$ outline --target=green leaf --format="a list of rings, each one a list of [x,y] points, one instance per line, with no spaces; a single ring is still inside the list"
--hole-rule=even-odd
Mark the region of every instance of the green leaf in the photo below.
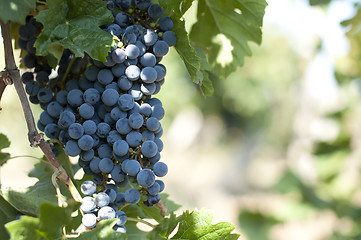
[[[160,224],[155,227],[152,231],[148,233],[147,237],[151,240],[166,239],[168,239],[169,235],[171,234],[178,224],[179,220],[180,219],[176,217],[174,213],[171,213],[170,217],[168,218],[164,218],[160,223]]]
[[[54,55],[59,62],[64,48],[70,49],[74,53],[76,57],[84,57],[85,52],[92,58],[101,61],[105,61],[113,41],[112,35],[100,29],[99,25],[104,25],[113,21],[113,17],[111,13],[106,7],[106,2],[99,0],[48,0],[48,9],[40,12],[36,18],[39,21],[45,26],[34,45],[37,49],[37,55],[46,56],[49,54]]]
[[[185,21],[181,18],[191,5],[193,1],[187,0],[184,1],[180,0],[166,1],[168,0],[160,0],[159,3],[165,10],[165,15],[171,15],[174,23],[174,28],[171,30],[176,33],[177,37],[177,42],[175,46],[174,45],[175,49],[184,63],[192,81],[200,86],[202,91],[204,95],[213,95],[213,88],[212,83],[209,78],[208,74],[205,70],[201,68],[201,61],[206,61],[206,60],[198,56],[196,50],[190,42],[188,34],[185,28]]]
[[[125,234],[119,233],[114,231],[112,227],[114,226],[117,220],[114,219],[110,220],[103,220],[98,223],[95,229],[85,232],[81,233],[79,237],[73,239],[82,240],[97,240],[101,239],[112,240],[123,240],[127,239]]]
[[[15,220],[15,219],[20,213],[0,195],[0,239],[1,239],[5,240],[10,238],[9,234],[6,229],[5,226],[5,224],[11,221]]]
[[[0,150],[5,149],[3,148],[8,148],[10,146],[10,142],[6,135],[5,135],[1,133],[0,134]]]
[[[269,239],[269,232],[272,226],[276,224],[281,223],[281,221],[271,216],[265,215],[261,213],[257,212],[253,212],[246,210],[245,210],[241,212],[239,216],[239,220],[240,226],[244,232],[248,237],[248,239]]]
[[[11,236],[11,239],[27,239],[31,240],[44,239],[60,239],[62,236],[62,231],[63,227],[71,221],[71,213],[79,207],[79,203],[75,203],[69,204],[69,206],[65,208],[61,208],[55,205],[45,203],[40,206],[39,218],[36,218],[28,216],[22,216],[19,220],[8,223],[6,226]]]
[[[230,234],[236,228],[230,223],[223,222],[212,225],[213,216],[211,212],[206,210],[192,211],[191,213],[187,210],[183,215],[179,217],[179,227],[177,233],[170,239],[192,239],[203,240],[210,239],[214,240],[235,239],[236,235],[238,237],[240,236],[237,234]]]
[[[36,4],[35,5],[35,0],[0,0],[0,19],[5,22],[9,21],[18,23],[23,24],[27,23],[25,21],[26,17],[31,10],[35,8]]]
[[[267,3],[263,0],[237,0],[229,1],[207,0],[198,0],[197,21],[192,27],[190,35],[191,40],[194,45],[202,47],[205,51],[208,57],[211,66],[214,70],[216,74],[222,77],[226,77],[238,67],[243,65],[245,56],[251,56],[251,50],[249,46],[250,41],[260,44],[262,37],[261,27],[262,27],[265,10]]]

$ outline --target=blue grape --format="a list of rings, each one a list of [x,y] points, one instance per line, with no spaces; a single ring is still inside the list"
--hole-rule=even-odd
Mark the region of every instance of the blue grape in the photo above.
[[[127,56],[125,51],[123,49],[119,48],[118,48],[113,51],[112,52],[112,58],[114,62],[119,63],[123,63],[125,61],[126,57]]]
[[[89,135],[83,135],[78,141],[78,145],[80,149],[84,151],[88,151],[88,150],[92,149],[93,145],[94,145],[94,141],[92,137]]]
[[[143,96],[143,94],[141,90],[141,86],[137,83],[135,84],[133,84],[133,85],[129,91],[128,92],[130,95],[131,93],[132,98],[137,101],[141,99]]]
[[[114,202],[116,205],[117,206],[122,207],[120,206],[124,206],[126,202],[125,201],[125,194],[121,192],[119,192],[118,191],[117,196]]]
[[[156,106],[152,106],[152,110],[151,117],[154,117],[158,119],[159,120],[163,119],[164,115],[165,115],[165,111],[163,107],[159,105],[154,105]]]
[[[126,112],[125,112],[121,110],[120,109],[119,107],[115,107],[111,110],[110,114],[111,118],[115,121],[120,120],[118,119],[123,118],[127,116]]]
[[[127,14],[123,12],[121,12],[117,14],[114,20],[120,27],[124,27],[128,26],[129,22],[129,18]]]
[[[163,80],[166,74],[166,69],[162,64],[158,64],[154,66],[155,71],[156,69],[157,75],[157,80],[155,81],[159,81]]]
[[[93,182],[89,180],[87,180],[83,182],[81,186],[81,192],[85,195],[89,196],[93,195],[96,191],[96,184]]]
[[[55,119],[54,121],[54,118],[49,115],[47,111],[43,111],[40,115],[39,120],[43,125],[48,125],[46,124],[54,123]]]
[[[118,102],[119,108],[123,111],[127,111],[133,108],[134,104],[134,100],[132,96],[128,94],[124,94],[119,97]]]
[[[131,204],[135,204],[139,202],[141,197],[141,196],[140,192],[137,189],[131,188],[129,189],[125,192],[125,196],[124,196],[127,203]]]
[[[65,111],[61,113],[59,118],[58,125],[61,128],[67,128],[72,124],[75,122],[75,117],[73,113],[69,111]]]
[[[164,182],[161,180],[155,180],[156,184],[157,182],[160,187],[159,192],[162,192],[164,190],[165,186]]]
[[[95,214],[91,213],[87,213],[83,215],[82,219],[82,223],[85,227],[90,228],[94,228],[96,226],[97,222],[97,218]]]
[[[139,56],[141,56],[145,54],[147,49],[145,45],[140,41],[139,40],[135,42],[134,45],[136,45],[138,47],[139,51],[140,51]]]
[[[130,59],[135,59],[139,56],[140,52],[139,48],[135,45],[133,44],[129,44],[125,49],[126,56]]]
[[[136,0],[134,1],[136,6],[137,7],[142,10],[147,10],[148,8],[151,4],[151,0]]]
[[[93,197],[89,197],[95,193],[95,191],[90,194],[86,194],[84,195],[88,195],[82,199],[80,209],[85,213],[90,213],[94,211],[95,211],[96,207],[95,200]],[[84,182],[82,185],[83,186]],[[82,190],[82,187],[81,188]]]
[[[122,226],[126,223],[127,219],[127,216],[125,212],[121,211],[117,211],[115,217],[116,218],[118,218],[118,222],[117,220],[116,225],[121,226]]]
[[[146,95],[151,95],[155,93],[156,89],[156,83],[152,82],[154,83],[148,83],[150,84],[144,83],[141,84],[141,88],[140,88],[143,94]]]
[[[27,41],[34,37],[36,33],[36,29],[34,25],[29,22],[30,23],[26,23],[26,25],[20,25],[18,30],[19,36],[22,39],[26,41]]]
[[[58,138],[60,130],[58,126],[56,125],[58,124],[51,123],[47,125],[46,125],[44,129],[45,135],[50,138],[53,139],[54,139]]]
[[[148,52],[143,55],[142,55],[140,59],[140,63],[145,67],[154,67],[156,64],[156,58],[154,54]]]
[[[82,160],[87,162],[91,161],[94,157],[94,153],[95,154],[93,149],[89,149],[91,150],[82,151],[80,155],[80,156]],[[79,141],[78,144],[79,146]],[[94,143],[94,140],[93,141]]]
[[[127,67],[125,71],[125,74],[129,80],[134,81],[138,80],[140,76],[140,69],[135,65],[131,65]]]
[[[75,89],[79,89],[79,87],[78,80],[76,79],[72,79],[67,82],[65,87],[68,92]]]
[[[140,74],[140,78],[146,83],[150,83],[154,82],[157,78],[157,72],[154,68],[150,67],[146,67],[144,68],[143,68]]]
[[[164,56],[168,53],[169,49],[169,47],[167,43],[167,42],[160,40],[156,42],[153,47],[153,52],[155,56],[160,57]]]
[[[26,72],[22,74],[21,79],[24,84],[26,84],[26,83],[34,80],[34,76],[32,72]]]
[[[103,103],[108,106],[112,106],[116,104],[119,98],[119,93],[115,90],[111,88],[110,89],[106,89],[103,93],[101,98],[102,98]]]
[[[90,81],[83,76],[79,78],[79,85],[80,89],[84,91],[90,88],[93,88],[94,84],[94,83]]]
[[[49,76],[48,78],[49,74],[48,73],[44,71],[41,71],[36,74],[36,78],[35,78],[37,82],[39,82],[41,84],[47,83],[49,80]]]
[[[148,169],[143,169],[138,173],[137,177],[137,181],[140,186],[147,188],[153,185],[155,181],[155,176],[152,170]]]
[[[130,7],[130,0],[116,0],[115,3],[116,6],[119,10],[124,11],[128,10]]]
[[[105,207],[101,207],[98,212],[98,218],[99,220],[114,219],[115,217],[115,211],[112,207],[108,206],[103,206]]]
[[[91,104],[87,103],[83,103],[79,108],[79,114],[82,118],[87,119],[91,119],[94,115],[95,111],[93,106]]]
[[[94,88],[90,88],[86,90],[83,95],[84,102],[94,105],[98,102],[99,102],[100,98],[100,94],[98,90]]]
[[[146,29],[146,30],[142,35],[141,39],[146,46],[151,46],[155,44],[158,39],[158,35],[152,30],[150,29]]]
[[[39,89],[39,90],[37,94],[38,99],[40,103],[47,103],[51,101],[53,97],[53,94],[51,89],[49,88],[43,88]]]
[[[64,149],[66,154],[72,157],[74,157],[80,154],[81,150],[78,145],[77,142],[78,141],[70,140],[66,143],[66,144]]]
[[[121,134],[127,134],[133,129],[129,126],[128,122],[128,119],[126,118],[121,118],[117,121],[116,126],[116,130]]]
[[[112,154],[112,148],[107,144],[101,144],[98,148],[98,154],[100,158],[111,158]]]
[[[126,91],[130,89],[133,85],[133,84],[130,80],[129,82],[128,78],[124,75],[119,78],[117,83],[119,88],[122,90]]]
[[[148,140],[144,142],[141,147],[141,151],[144,156],[148,158],[154,157],[158,151],[158,148],[155,142],[153,141]]]
[[[44,131],[45,129],[45,125],[40,122],[42,121],[38,120],[37,123],[37,127],[40,131]]]
[[[148,130],[146,130],[142,132],[142,139],[147,140],[153,141],[155,137],[154,133]]]
[[[50,116],[55,118],[59,117],[63,109],[63,108],[57,101],[53,101],[49,103],[47,107],[47,112],[48,112]]]
[[[164,146],[162,140],[156,137],[154,140],[154,141],[156,144],[159,152],[161,152],[162,151]]]
[[[113,146],[116,141],[122,140],[122,136],[115,130],[111,130],[108,135],[107,137],[107,141],[109,145]]]
[[[163,177],[164,176],[168,173],[168,168],[166,164],[162,162],[158,162],[154,164],[153,169],[155,175],[159,177]]]
[[[151,206],[159,202],[160,200],[160,195],[158,194],[156,195],[148,195],[148,200],[147,200],[148,202]]]
[[[115,65],[114,65],[111,70],[114,76],[116,77],[120,77],[125,74],[126,67],[123,63],[119,63]]]
[[[150,106],[154,106],[158,105],[162,106],[162,102],[157,98],[151,98],[148,102],[148,104],[152,105]]]
[[[120,26],[117,24],[110,24],[107,28],[107,32],[113,35],[118,37],[122,34],[122,30]],[[113,61],[115,61],[116,62],[114,58],[113,59],[113,54],[112,57]]]
[[[109,196],[110,202],[114,202],[116,198],[117,194],[116,187],[113,189],[114,188],[109,188],[104,191],[104,193],[105,193]]]
[[[149,117],[152,113],[152,106],[151,108],[150,104],[146,103],[142,103],[140,106],[140,113],[144,115],[145,116]]]
[[[104,84],[102,85],[106,85],[112,82],[114,77],[111,70],[107,69],[101,69],[98,73],[97,78],[99,83]]]
[[[151,195],[157,195],[160,191],[160,186],[157,182],[153,182],[155,183],[147,189],[148,193]]]
[[[92,120],[87,120],[81,125],[83,125],[84,133],[89,135],[93,135],[96,131],[97,130],[97,126],[95,122]]]
[[[125,235],[126,231],[126,227],[124,226],[120,226],[116,225],[113,227],[114,231],[121,233],[124,233]]]
[[[160,29],[165,32],[166,31],[171,30],[174,26],[173,20],[169,17],[167,16],[163,16],[165,17],[161,17],[159,21],[158,21]]]
[[[167,31],[163,33],[162,40],[166,42],[168,45],[169,46],[175,46],[176,42],[177,42],[177,38],[175,32],[171,31]]]
[[[123,140],[119,140],[115,142],[113,146],[113,150],[114,154],[115,154],[119,156],[123,156],[127,154],[129,150],[129,146],[127,142]]]
[[[90,65],[90,66],[86,68],[85,73],[85,77],[90,81],[95,82],[97,79],[97,75],[99,71],[99,68],[94,65]]]
[[[133,44],[137,41],[137,37],[135,33],[129,32],[125,32],[122,37],[122,40],[125,45],[132,44]]]
[[[31,54],[29,53],[27,54],[22,58],[22,62],[25,67],[28,68],[34,68],[36,65],[36,58],[35,54]]]
[[[147,119],[146,124],[147,129],[153,132],[154,132],[160,128],[161,126],[161,125],[158,119],[154,117],[151,117]]]
[[[104,122],[100,123],[99,123],[97,127],[97,135],[102,138],[105,138],[110,131],[111,129],[111,127],[109,126],[110,125]]]
[[[113,161],[109,158],[103,158],[99,163],[99,168],[101,172],[106,173],[110,173],[112,170],[114,166]]]
[[[125,173],[121,170],[121,166],[119,165],[115,165],[110,174],[111,174],[112,179],[116,182],[120,182],[124,181],[125,177]]]
[[[130,147],[136,147],[141,144],[142,140],[142,134],[136,131],[132,131],[126,135],[126,140]]]
[[[132,113],[129,117],[128,122],[129,126],[134,129],[137,129],[141,128],[144,122],[144,119],[142,115],[138,113]]]
[[[141,167],[140,163],[136,160],[129,160],[126,164],[124,168],[124,172],[128,174],[130,176],[135,177],[138,173],[140,171]]]
[[[95,158],[91,160],[89,166],[91,170],[95,173],[99,173],[101,172],[99,168],[99,164],[101,160],[100,158]]]
[[[82,136],[83,136],[84,132],[84,129],[82,125],[78,123],[74,123],[70,125],[68,131],[70,137],[77,140],[78,139]]]
[[[73,107],[79,107],[83,102],[83,92],[81,90],[77,89],[70,90],[67,96],[67,100],[69,105]]]
[[[105,90],[108,89],[112,89],[117,91],[118,93],[119,88],[116,82],[113,82],[111,83],[107,85],[106,84]],[[119,98],[119,95],[118,96]]]
[[[38,95],[39,89],[40,91],[40,86],[38,82],[32,81],[30,81],[25,84],[25,90],[28,95],[29,93],[29,96],[34,96]]]
[[[151,18],[155,20],[159,18],[163,15],[163,9],[160,5],[152,3],[149,7],[148,10],[148,14]]]

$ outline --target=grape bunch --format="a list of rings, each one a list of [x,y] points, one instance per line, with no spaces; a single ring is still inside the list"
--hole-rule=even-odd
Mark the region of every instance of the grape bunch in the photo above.
[[[159,92],[164,82],[167,69],[160,62],[177,40],[176,35],[172,30],[174,24],[171,18],[163,15],[163,8],[149,0],[107,0],[107,8],[114,14],[114,22],[100,27],[118,40],[111,49],[106,62],[101,62],[89,57],[77,58],[68,50],[64,50],[57,72],[51,69],[44,58],[35,56],[36,49],[21,48],[28,53],[22,59],[23,65],[29,69],[21,76],[30,100],[33,104],[39,104],[43,110],[36,126],[52,141],[62,145],[66,154],[72,157],[80,156],[78,162],[86,174],[92,176],[92,180],[85,181],[81,186],[81,191],[85,196],[82,201],[81,209],[84,213],[82,224],[88,228],[94,228],[99,220],[119,218],[114,228],[117,232],[125,232],[126,213],[122,209],[129,204],[143,204],[151,208],[160,201],[160,194],[165,188],[164,182],[158,178],[164,177],[168,171],[167,165],[160,161],[163,144],[161,138],[163,131],[160,121],[164,116],[165,112],[160,100],[152,96]],[[41,25],[31,18],[26,25],[19,28],[19,35],[25,35],[29,26],[41,29]],[[31,31],[20,41],[29,41],[35,39],[39,31]],[[29,64],[26,56],[30,54],[35,60]]]

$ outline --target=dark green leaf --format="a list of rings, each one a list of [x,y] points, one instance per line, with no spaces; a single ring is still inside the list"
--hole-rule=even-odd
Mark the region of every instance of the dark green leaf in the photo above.
[[[4,165],[7,161],[8,160],[10,159],[10,154],[8,153],[0,152],[0,166]]]
[[[116,220],[112,219],[114,220],[104,220],[98,223],[95,229],[94,229],[90,231],[84,232],[78,237],[73,239],[82,240],[97,240],[101,239],[112,240],[123,240],[127,239],[125,234],[119,233],[114,231],[112,227],[113,227],[116,221]]]
[[[10,142],[6,135],[0,133],[0,150],[5,149],[3,148],[8,148],[10,146]]]
[[[230,233],[234,230],[234,226],[230,223],[223,222],[212,225],[212,221],[213,217],[212,213],[210,211],[202,210],[197,211],[195,210],[190,213],[187,211],[180,217],[179,226],[177,233],[170,239],[192,239],[203,240],[210,239],[215,240],[234,239],[234,237],[240,235],[234,234],[233,235]]]
[[[127,230],[127,240],[132,240],[147,239],[146,237],[148,233],[141,230],[137,227],[137,222],[131,221],[127,221],[125,225],[125,226]]]
[[[27,239],[31,240],[44,239],[60,239],[62,236],[62,231],[63,227],[71,221],[71,213],[79,207],[79,203],[75,203],[69,204],[69,206],[65,208],[61,208],[55,205],[45,203],[40,206],[39,218],[36,218],[28,216],[22,216],[19,220],[8,223],[6,227],[10,233],[12,239]]]
[[[168,239],[169,235],[171,234],[178,224],[179,220],[175,215],[176,214],[172,213],[171,214],[169,218],[165,218],[161,221],[159,225],[158,225],[147,235],[148,239],[153,240],[164,239]]]
[[[23,24],[25,24],[25,21],[26,17],[31,10],[35,8],[35,0],[0,0],[0,19],[5,22],[9,21],[18,23]]]
[[[15,219],[20,213],[10,204],[0,195],[0,239],[5,240],[9,239],[10,237],[5,227],[5,224],[11,221],[15,220]]]
[[[83,57],[86,52],[91,58],[102,61],[105,61],[113,41],[112,36],[98,27],[113,21],[113,17],[111,13],[106,7],[106,2],[99,0],[48,0],[48,9],[40,12],[36,18],[44,25],[44,27],[35,44],[38,55],[45,56],[51,54],[59,60],[62,54],[64,48],[68,48],[74,53],[76,57]]]
[[[243,65],[245,56],[251,56],[251,51],[249,45],[250,41],[260,44],[262,37],[261,27],[262,27],[265,10],[267,3],[263,0],[239,0],[229,1],[207,0],[200,0],[198,3],[197,21],[193,26],[190,35],[191,40],[195,45],[203,48],[206,52],[212,68],[218,76],[226,77],[238,67]],[[227,39],[231,42],[229,48],[232,49],[230,53],[220,51],[228,46],[224,39]],[[221,44],[217,39],[221,39]]]

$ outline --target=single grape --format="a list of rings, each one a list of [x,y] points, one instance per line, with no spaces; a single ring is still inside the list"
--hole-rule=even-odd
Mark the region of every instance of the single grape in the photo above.
[[[78,141],[70,140],[66,143],[66,144],[64,149],[66,154],[72,157],[74,157],[80,154],[81,150],[78,145],[77,142]]]
[[[68,131],[70,137],[77,140],[78,139],[82,136],[83,136],[84,132],[84,129],[82,125],[78,123],[74,123],[70,125]]]
[[[129,160],[125,166],[124,168],[124,172],[128,174],[130,176],[135,177],[138,173],[140,171],[141,167],[140,163],[136,160]]]
[[[158,148],[155,142],[153,141],[148,140],[144,142],[141,147],[141,151],[144,156],[148,158],[154,157],[158,151]]]
[[[154,164],[153,169],[155,175],[159,177],[163,177],[164,176],[168,173],[168,168],[166,164],[162,162],[158,162]]]
[[[126,140],[130,147],[136,147],[141,144],[142,140],[142,134],[136,131],[132,131],[126,135]]]
[[[80,209],[85,213],[90,213],[94,211],[95,211],[96,207],[95,200],[93,197],[87,196],[82,199]],[[91,195],[93,194],[88,194]],[[83,187],[83,184],[82,185]]]
[[[89,135],[83,135],[78,141],[78,145],[80,149],[84,151],[88,151],[88,150],[92,149],[93,145],[94,145],[94,141],[92,137]]]
[[[47,125],[46,125],[44,129],[45,135],[51,139],[55,139],[58,138],[60,130],[58,126],[56,125],[58,124],[51,123]]]
[[[110,203],[110,199],[108,195],[106,193],[102,192],[101,192],[95,195],[95,202],[97,206],[97,207],[101,208],[106,206]]]
[[[95,110],[93,106],[91,104],[87,103],[83,103],[79,108],[79,114],[82,118],[86,119],[90,119],[94,116],[95,112]]]
[[[129,189],[125,192],[125,196],[124,196],[127,203],[131,204],[135,204],[139,202],[141,197],[141,196],[140,192],[137,189],[131,188]]]
[[[153,185],[155,181],[155,176],[152,170],[148,169],[143,169],[138,173],[137,177],[137,181],[140,186],[147,188]]]
[[[119,156],[123,156],[127,154],[129,150],[129,146],[127,142],[123,140],[119,140],[115,142],[113,146],[113,150],[114,154],[115,154]]]
[[[100,208],[98,212],[98,218],[99,220],[114,219],[115,217],[115,211],[112,207],[108,206],[104,206]]]
[[[116,224],[116,225],[121,226],[122,226],[126,223],[127,219],[127,216],[125,212],[121,211],[117,211],[115,217],[116,218],[118,218],[119,219]]]
[[[90,228],[94,228],[96,226],[97,222],[97,218],[95,214],[91,213],[87,213],[83,215],[82,219],[82,223],[85,227]]]
[[[144,120],[143,116],[139,113],[132,113],[129,117],[128,122],[129,126],[133,128],[134,129],[138,129],[142,127],[144,122]]]

